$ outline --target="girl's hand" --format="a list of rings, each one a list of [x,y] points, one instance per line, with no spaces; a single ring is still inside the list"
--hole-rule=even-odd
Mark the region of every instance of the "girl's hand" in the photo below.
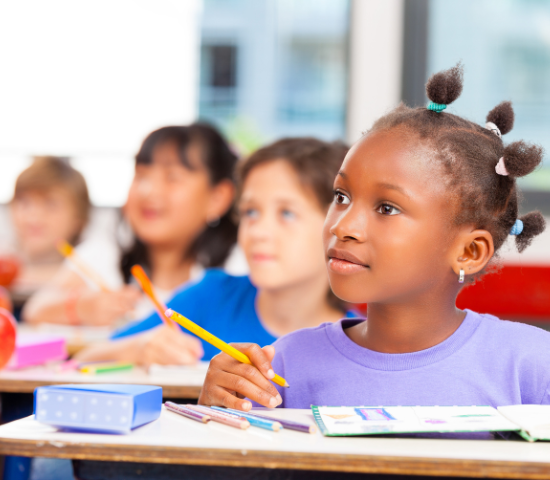
[[[204,354],[202,344],[198,339],[183,332],[178,328],[173,328],[163,324],[163,325],[143,334],[136,335],[134,344],[130,347],[132,351],[130,356],[133,358],[133,363],[143,366],[148,367],[152,364],[169,365],[187,365],[194,364],[201,359]]]
[[[78,317],[84,325],[90,325],[101,326],[110,325],[134,309],[141,296],[140,292],[135,288],[131,286],[126,286],[117,291],[111,292],[99,291],[87,291],[78,298],[75,305],[76,311]]]
[[[268,379],[273,378],[274,374],[271,364],[276,351],[272,345],[261,348],[255,344],[231,344],[237,349],[246,354],[251,361],[252,365],[244,364],[223,353],[218,354],[211,360],[204,385],[201,391],[198,403],[209,406],[221,406],[248,412],[252,407],[251,401],[241,399],[245,397],[269,408],[274,408],[282,403],[282,399],[275,387]]]

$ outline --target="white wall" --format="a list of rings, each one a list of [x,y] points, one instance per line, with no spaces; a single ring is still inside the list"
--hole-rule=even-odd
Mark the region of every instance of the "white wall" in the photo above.
[[[98,0],[88,1],[62,0],[19,0],[0,2],[0,202],[10,200],[15,175],[28,164],[29,156],[37,154],[63,155],[73,157],[75,166],[87,173],[92,199],[98,205],[120,205],[124,200],[133,169],[132,159],[146,133],[163,125],[188,123],[195,119],[197,100],[199,49],[199,19],[201,0]]]
[[[349,61],[350,65],[347,122],[347,141],[352,143],[358,140],[363,132],[372,126],[374,121],[399,103],[401,95],[403,27],[404,0],[351,0],[350,45]]]

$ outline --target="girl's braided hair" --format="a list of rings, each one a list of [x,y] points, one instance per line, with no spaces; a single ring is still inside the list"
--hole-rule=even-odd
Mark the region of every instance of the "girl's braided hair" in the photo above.
[[[543,156],[543,147],[519,141],[504,145],[500,135],[508,133],[514,125],[514,113],[510,102],[502,102],[488,113],[486,120],[498,128],[498,133],[456,115],[437,111],[456,100],[462,92],[463,80],[463,67],[459,64],[450,69],[431,76],[426,85],[427,96],[435,106],[434,110],[425,107],[411,108],[402,104],[375,122],[371,131],[389,129],[399,126],[411,130],[434,149],[437,157],[442,163],[447,174],[446,179],[450,195],[459,199],[455,217],[455,225],[473,224],[478,228],[488,230],[493,237],[495,252],[502,246],[518,218],[519,193],[516,184],[516,178],[529,174],[541,163]],[[516,238],[517,249],[520,253],[531,244],[533,238],[545,230],[545,220],[539,211],[533,211],[519,218],[523,223],[523,230]],[[497,174],[495,169],[500,160],[508,175]]]

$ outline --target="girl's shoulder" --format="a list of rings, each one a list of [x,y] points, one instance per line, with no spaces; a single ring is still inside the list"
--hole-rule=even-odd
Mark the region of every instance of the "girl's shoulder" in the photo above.
[[[212,268],[204,271],[204,273],[198,278],[181,287],[173,296],[172,301],[178,302],[183,299],[185,302],[192,301],[196,301],[204,298],[211,302],[224,302],[231,298],[240,298],[244,295],[255,295],[256,289],[251,282],[248,276],[238,276],[229,274],[223,270],[218,268]]]
[[[504,320],[489,314],[479,314],[472,312],[472,314],[478,316],[480,319],[478,331],[478,342],[481,342],[487,348],[497,349],[502,354],[509,352],[510,355],[516,358],[547,360],[550,362],[550,332],[539,327],[515,321]]]
[[[255,288],[252,284],[249,277],[246,275],[232,275],[220,268],[211,268],[205,270],[202,276],[193,281],[185,289],[200,288],[209,288],[229,289],[233,290],[238,289],[244,289]]]
[[[483,314],[472,312],[470,313],[477,316],[481,319],[480,326],[492,335],[497,335],[498,337],[515,338],[519,341],[523,340],[538,341],[547,343],[550,342],[550,332],[536,326],[517,321],[502,319],[490,314]]]
[[[255,288],[250,281],[250,278],[246,275],[232,275],[228,273],[220,268],[208,268],[199,276],[181,287],[176,293],[176,295],[189,291],[196,292],[203,290],[209,290],[213,288],[221,289],[248,288]]]

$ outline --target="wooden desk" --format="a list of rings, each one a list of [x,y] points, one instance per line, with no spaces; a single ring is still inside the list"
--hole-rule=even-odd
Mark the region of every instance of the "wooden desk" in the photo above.
[[[131,371],[96,375],[85,374],[75,371],[56,372],[53,368],[44,366],[11,371],[5,370],[0,370],[0,393],[6,392],[17,393],[31,393],[39,386],[73,383],[113,383],[156,385],[163,387],[163,396],[167,398],[176,398],[194,399],[198,398],[206,374],[208,362],[201,362],[196,366],[179,368],[177,372],[149,374],[141,368],[135,368]]]
[[[550,478],[550,443],[530,443],[522,441],[376,438],[370,437],[327,438],[319,433],[312,435],[286,430],[277,433],[253,428],[243,431],[211,422],[206,426],[164,410],[158,420],[135,430],[129,435],[110,435],[61,432],[51,427],[37,423],[31,416],[0,427],[0,454],[110,461],[222,466],[275,468],[372,473],[532,479]],[[270,415],[314,423],[310,410],[288,410],[271,411]]]

